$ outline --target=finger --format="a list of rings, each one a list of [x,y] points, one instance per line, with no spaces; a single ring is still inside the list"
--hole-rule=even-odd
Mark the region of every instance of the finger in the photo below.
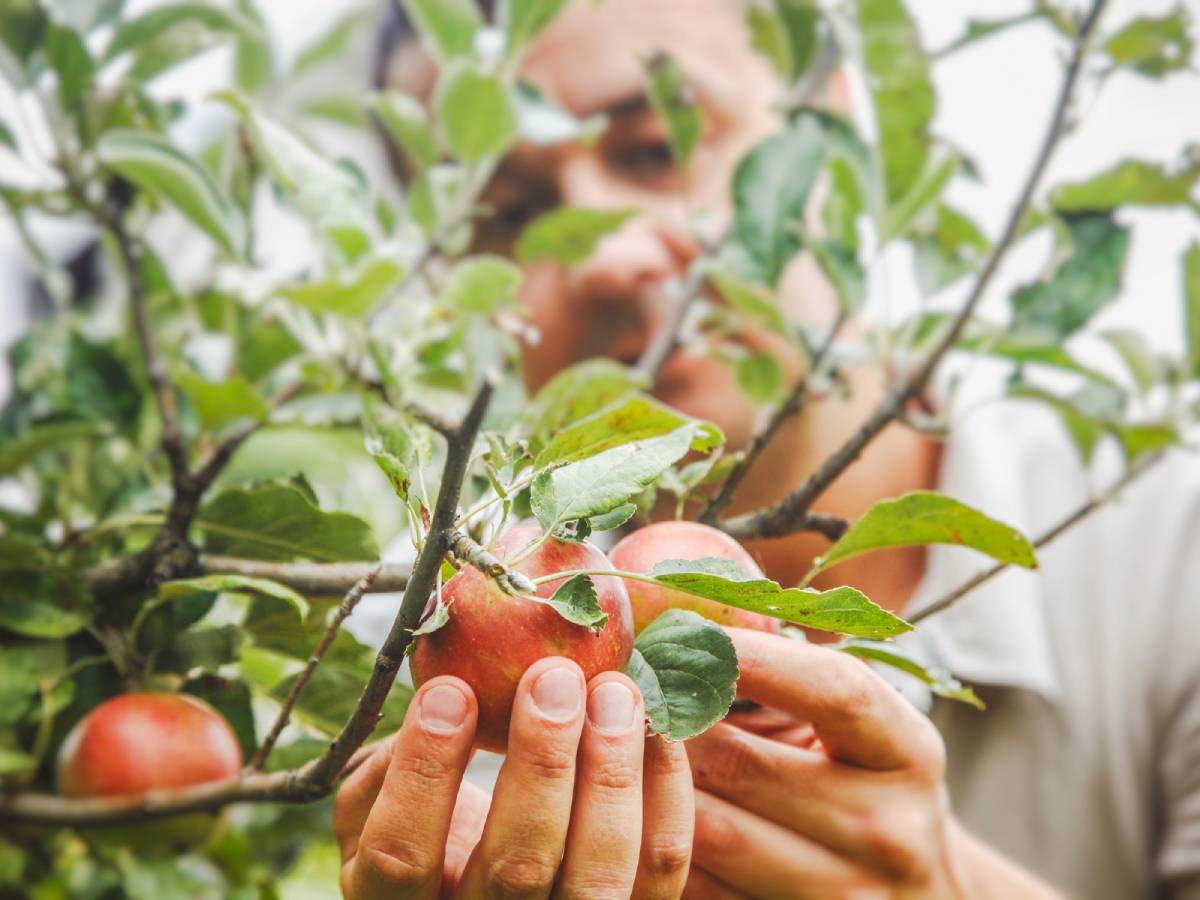
[[[836,651],[756,631],[734,628],[727,629],[736,647],[740,672],[738,691],[768,706],[777,707],[812,724],[822,743],[835,758],[870,768],[889,769],[913,766],[943,766],[944,756],[941,740],[931,723],[896,691],[859,660]]]
[[[939,807],[928,802],[929,784],[906,771],[883,772],[847,766],[823,754],[790,747],[722,723],[689,742],[688,752],[697,787],[894,878],[916,882],[926,874],[940,822]]]
[[[885,885],[867,870],[808,840],[703,791],[696,791],[696,831],[694,841],[694,863],[730,887],[762,900],[855,896],[882,889]]]
[[[739,900],[746,896],[723,884],[717,879],[698,866],[693,864],[688,873],[685,887],[682,894],[683,900]]]
[[[556,898],[599,897],[630,897],[637,870],[642,833],[643,795],[643,757],[645,741],[645,715],[638,689],[631,680],[619,672],[605,672],[589,683],[586,720],[580,743],[577,774],[565,855],[554,893]]]
[[[397,733],[375,744],[370,755],[342,784],[335,799],[333,821],[335,836],[338,842],[343,864],[354,856],[362,830],[383,783],[391,757],[392,749]]]
[[[570,660],[553,656],[536,662],[523,676],[515,696],[506,759],[500,771],[482,836],[464,871],[459,895],[465,897],[548,897],[561,862],[570,819],[578,747],[584,719],[585,683],[581,669]]]
[[[392,748],[390,762],[376,800],[365,822],[355,855],[350,859],[346,894],[360,900],[436,897],[441,878],[447,837],[464,770],[469,759],[477,718],[477,706],[471,689],[459,679],[445,676],[429,680],[416,694]]]
[[[449,831],[443,868],[443,892],[458,885],[468,860],[481,838],[490,802],[490,796],[478,786],[465,780],[461,784]]]
[[[668,741],[660,735],[652,735],[645,740],[642,839],[636,879],[632,896],[641,899],[678,898],[687,879],[691,854],[694,817],[692,774],[683,743]]]

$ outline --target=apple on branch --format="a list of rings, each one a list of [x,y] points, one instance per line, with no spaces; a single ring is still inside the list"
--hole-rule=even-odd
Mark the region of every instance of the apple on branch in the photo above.
[[[649,576],[656,565],[666,560],[692,560],[714,557],[730,560],[745,570],[747,576],[764,577],[754,559],[736,540],[715,528],[693,521],[664,521],[641,528],[621,540],[610,553],[612,564],[618,570]],[[740,609],[681,591],[627,578],[626,585],[633,611],[635,632],[639,633],[668,609],[692,610],[720,625],[753,629],[776,634],[781,626],[777,619],[748,610]]]
[[[590,576],[600,612],[593,628],[569,620],[552,604],[504,593],[496,581],[473,566],[466,566],[446,583],[441,592],[448,620],[434,631],[419,636],[410,662],[415,686],[445,673],[463,679],[476,694],[479,712],[475,746],[500,753],[506,748],[509,722],[518,682],[527,668],[541,658],[554,655],[566,657],[579,664],[587,680],[606,670],[623,670],[630,659],[634,641],[633,618],[627,591],[619,578],[601,575]],[[513,559],[524,549],[540,541],[529,554],[512,565],[513,570],[534,579],[558,572],[612,570],[610,562],[598,548],[586,542],[568,542],[544,536],[539,524],[531,521],[514,524],[499,537],[493,552],[502,561]],[[548,602],[569,579],[565,577],[537,584],[537,597]]]

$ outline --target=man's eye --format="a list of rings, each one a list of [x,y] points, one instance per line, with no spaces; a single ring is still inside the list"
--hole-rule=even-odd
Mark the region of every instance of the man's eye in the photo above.
[[[674,169],[674,161],[670,145],[665,141],[650,141],[616,147],[610,154],[610,160],[613,166],[623,172],[637,178],[649,178],[668,174]]]

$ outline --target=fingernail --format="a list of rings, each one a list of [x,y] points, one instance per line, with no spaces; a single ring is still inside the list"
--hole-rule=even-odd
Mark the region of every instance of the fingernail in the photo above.
[[[532,686],[531,695],[533,702],[542,716],[552,721],[564,722],[574,717],[578,711],[581,703],[582,681],[578,673],[570,668],[558,667],[546,671],[537,678]]]
[[[593,727],[602,732],[612,734],[625,733],[634,723],[636,706],[632,693],[626,685],[618,681],[610,681],[600,685],[591,692],[588,704],[588,717]]]
[[[426,691],[422,696],[420,707],[420,722],[426,730],[443,734],[451,734],[459,730],[466,718],[469,706],[468,701],[460,689],[450,684],[439,684]]]

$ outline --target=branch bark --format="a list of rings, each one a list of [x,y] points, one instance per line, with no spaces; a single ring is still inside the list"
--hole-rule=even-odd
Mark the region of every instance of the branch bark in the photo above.
[[[1018,234],[1033,197],[1056,147],[1063,134],[1075,87],[1095,37],[1098,22],[1109,0],[1095,0],[1080,28],[1074,51],[1065,73],[1048,129],[1023,187],[1004,228],[964,304],[941,337],[912,374],[895,386],[865,422],[794,492],[770,507],[729,520],[724,530],[739,539],[780,536],[792,533],[806,522],[806,514],[812,504],[836,478],[857,459],[865,448],[884,428],[902,415],[908,403],[923,391],[943,357],[954,346]]]
[[[381,566],[367,563],[317,563],[299,562],[281,563],[205,554],[200,557],[199,563],[201,571],[206,574],[221,573],[269,579],[286,585],[307,596],[326,596],[344,594],[377,567],[380,572],[372,588],[377,592],[390,592],[403,591],[409,581],[410,567],[404,564],[386,563]]]
[[[1108,490],[1086,502],[1033,540],[1033,544],[1036,549],[1048,544],[1112,500],[1137,479],[1167,455],[1163,451],[1145,456],[1131,465],[1124,474]],[[908,617],[907,621],[912,625],[948,609],[975,589],[1008,568],[1009,564],[999,563],[972,577],[942,597]]]
[[[274,723],[249,763],[249,770],[261,770],[286,725],[303,689],[310,679],[334,640],[344,621],[353,611],[366,592],[370,590],[380,573],[382,567],[377,565],[368,572],[347,592],[317,646],[290,690]]]

